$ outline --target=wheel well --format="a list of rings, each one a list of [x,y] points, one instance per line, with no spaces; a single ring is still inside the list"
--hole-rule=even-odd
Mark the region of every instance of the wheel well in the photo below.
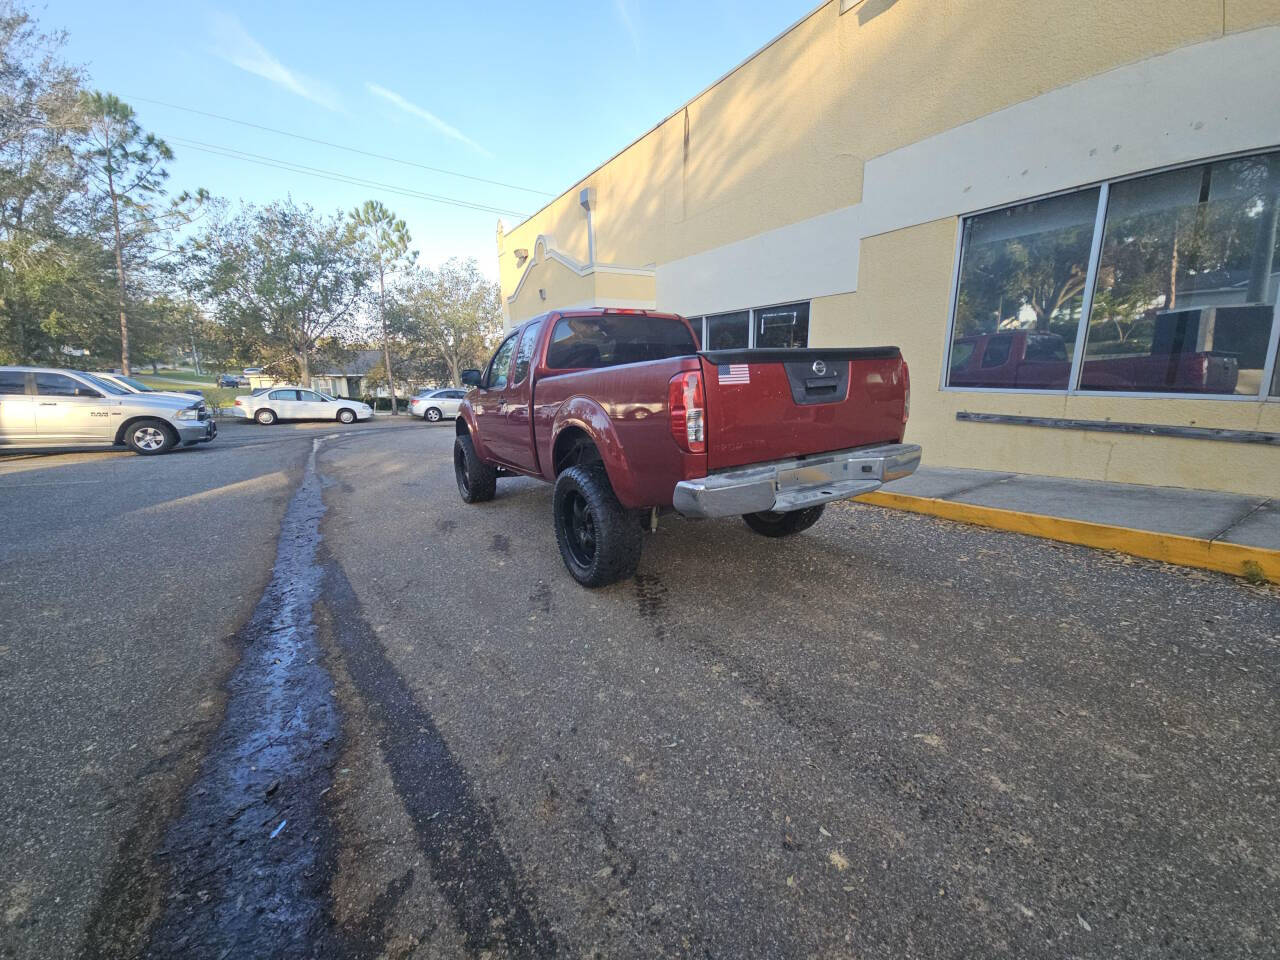
[[[141,415],[132,417],[124,421],[117,432],[114,442],[118,444],[124,443],[125,435],[132,426],[144,421],[153,422],[161,426],[175,443],[181,441],[177,431],[173,426],[162,419],[152,416]]]
[[[586,431],[576,427],[570,427],[562,431],[556,438],[552,455],[554,471],[557,476],[567,468],[577,465],[602,462],[598,449]]]
[[[354,416],[354,409],[347,407],[340,407],[336,413],[335,418],[340,417],[343,412],[351,412]]]
[[[455,433],[458,437],[470,435],[465,419],[460,416],[455,419]]]

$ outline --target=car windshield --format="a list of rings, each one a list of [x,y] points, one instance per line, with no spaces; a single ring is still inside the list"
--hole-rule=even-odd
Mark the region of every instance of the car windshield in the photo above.
[[[77,375],[82,377],[109,393],[118,396],[126,396],[129,392],[115,384],[83,371],[76,371]]]

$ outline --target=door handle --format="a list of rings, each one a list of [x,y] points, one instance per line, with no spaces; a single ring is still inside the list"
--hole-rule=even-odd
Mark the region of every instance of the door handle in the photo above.
[[[56,402],[48,401],[43,401],[38,404],[41,406],[56,406],[57,404]]]

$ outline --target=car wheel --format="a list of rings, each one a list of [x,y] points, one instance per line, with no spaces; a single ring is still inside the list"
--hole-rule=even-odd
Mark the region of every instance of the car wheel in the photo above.
[[[618,502],[603,468],[578,465],[563,471],[556,482],[553,495],[553,516],[557,541],[565,566],[579,584],[591,588],[605,586],[631,577],[638,567],[642,543],[642,532],[631,513]]]
[[[789,536],[803,531],[814,525],[824,513],[825,504],[796,511],[784,512],[766,511],[743,515],[743,519],[751,530],[764,536],[775,538]]]
[[[439,422],[442,418],[442,412],[437,408],[428,408],[424,414],[424,419],[430,422]]]
[[[496,493],[497,474],[493,467],[481,460],[476,453],[471,437],[463,434],[455,440],[454,453],[455,475],[461,497],[465,503],[477,503],[491,501]]]
[[[256,421],[262,425],[271,425],[275,423],[277,419],[275,412],[269,409],[264,408],[257,411],[255,415]]]
[[[125,441],[133,451],[141,455],[153,455],[169,452],[177,443],[177,438],[173,431],[161,422],[153,420],[143,420],[131,425],[126,432]]]
[[[356,420],[356,415],[354,411],[344,408],[339,411],[337,415],[338,421],[344,424],[350,424]]]

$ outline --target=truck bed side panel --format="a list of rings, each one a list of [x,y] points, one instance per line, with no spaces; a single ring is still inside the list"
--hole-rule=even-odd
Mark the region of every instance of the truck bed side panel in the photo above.
[[[539,463],[548,482],[555,479],[554,441],[557,427],[567,420],[576,423],[589,418],[584,412],[594,408],[602,410],[608,422],[581,424],[594,436],[619,500],[626,507],[670,506],[676,482],[706,474],[706,456],[686,454],[678,447],[670,432],[667,405],[668,381],[683,369],[697,369],[697,358],[691,356],[563,373],[543,370],[535,384],[533,423]]]

